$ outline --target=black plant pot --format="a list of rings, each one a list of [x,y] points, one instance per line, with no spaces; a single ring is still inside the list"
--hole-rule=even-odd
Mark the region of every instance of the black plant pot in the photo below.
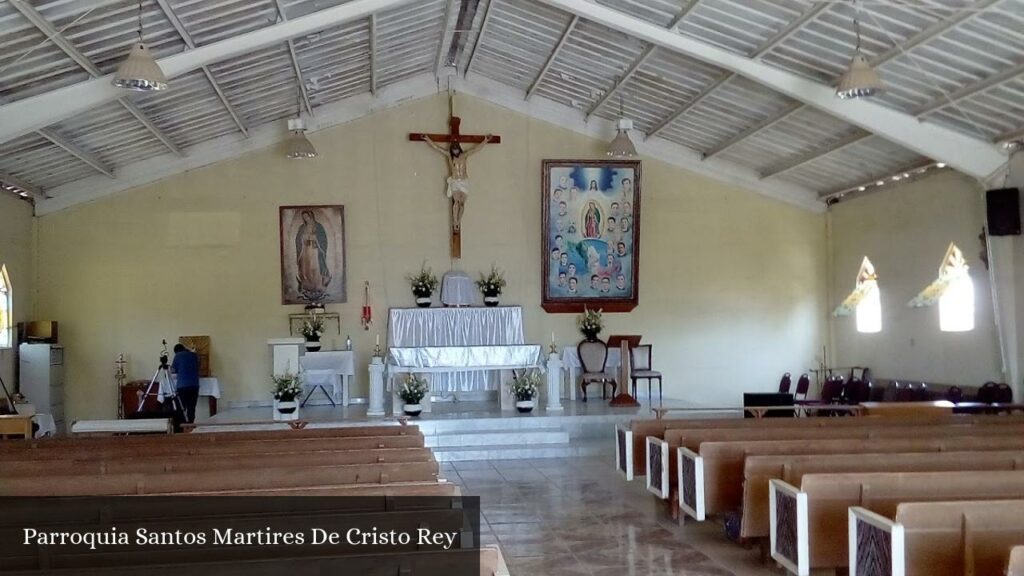
[[[499,294],[484,294],[484,305],[488,307],[497,307],[499,304]]]
[[[584,337],[586,341],[591,342],[597,341],[599,332],[583,332]]]

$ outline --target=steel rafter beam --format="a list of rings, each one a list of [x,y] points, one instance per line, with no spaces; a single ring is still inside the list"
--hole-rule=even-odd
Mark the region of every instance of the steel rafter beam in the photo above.
[[[585,117],[587,120],[618,92],[619,89],[626,84],[657,50],[656,46],[650,44],[633,63],[624,75],[614,84],[612,88],[587,111]],[[693,0],[688,6],[684,8],[677,14],[666,28],[668,30],[675,31],[680,24],[691,11],[699,4],[700,0]]]
[[[28,183],[13,175],[6,172],[0,172],[0,183],[20,189],[35,199],[40,200],[45,199],[45,195],[39,187]]]
[[[308,114],[312,117],[314,114],[299,64],[294,46],[294,41],[290,38],[285,41],[298,86],[299,94]],[[282,22],[286,22],[288,19],[281,0],[275,0],[276,7]]]
[[[553,50],[540,71],[529,87],[526,93],[526,99],[529,100],[540,86],[549,70],[553,65],[562,49],[567,42],[571,34],[577,25],[580,18],[578,15],[574,15],[567,26]]]
[[[814,6],[802,13],[799,17],[777,33],[757,50],[751,57],[758,58],[776,47],[788,39],[805,24],[818,16],[821,12],[830,7],[829,3],[822,3]],[[647,134],[648,138],[655,135],[684,115],[690,110],[701,103],[720,87],[734,77],[735,73],[729,72],[719,78],[706,88],[691,101],[686,103],[673,113],[663,120]]]
[[[761,179],[770,178],[794,169],[844,149],[873,136],[872,133],[859,130],[823,148],[816,149],[801,155],[785,159],[781,162],[774,165],[770,166],[761,172]]]
[[[220,100],[222,104],[244,136],[248,138],[248,129],[237,113],[213,75],[209,67],[204,65],[201,68],[208,81]],[[155,0],[174,28],[182,39],[190,49],[196,48],[195,42],[174,11],[167,0]]]
[[[369,21],[369,47],[370,69],[370,86],[371,94],[377,95],[377,82],[378,78],[377,67],[377,23],[376,14],[370,16]]]
[[[464,77],[469,74],[479,47],[488,28],[492,12],[492,8],[499,0],[490,0],[487,4],[481,24],[481,26],[468,57],[467,63],[463,72]]]
[[[908,39],[900,45],[891,47],[886,51],[871,58],[870,62],[872,66],[879,66],[916,47],[932,39],[978,14],[985,8],[1001,0],[980,0],[976,6],[977,11],[963,11],[946,18],[941,19]],[[706,157],[710,158],[732,147],[749,137],[776,124],[780,121],[801,110],[806,106],[800,104],[782,111],[782,118],[772,117],[717,146],[706,153]],[[915,117],[927,113],[927,108],[941,101],[937,100],[914,113]],[[941,102],[948,104],[948,100],[942,97]],[[830,3],[824,3],[820,6],[828,7]]]
[[[794,102],[772,116],[757,124],[732,137],[728,140],[705,152],[704,157],[708,159],[721,153],[729,149],[750,137],[760,132],[770,128],[789,118],[799,111],[804,109],[804,105],[799,102]]]
[[[440,78],[442,69],[444,68],[444,61],[445,47],[449,45],[449,37],[451,29],[451,24],[452,16],[455,11],[454,6],[456,0],[447,0],[445,7],[444,16],[441,29],[441,35],[435,61],[435,76]]]
[[[51,142],[103,174],[111,178],[115,178],[112,168],[108,167],[99,159],[92,154],[82,149],[72,142],[48,128],[44,128],[37,131],[39,135]]]
[[[162,58],[157,62],[170,79],[194,70],[294,38],[357,20],[368,18],[373,13],[409,4],[413,0],[351,0],[351,1],[216,42]],[[118,99],[123,95],[123,90],[111,85],[111,75],[106,75],[0,106],[0,142],[5,142]]]
[[[1006,162],[1006,155],[993,144],[932,123],[922,123],[912,116],[872,102],[862,100],[846,101],[836,98],[834,88],[701,41],[668,31],[658,26],[588,0],[539,0],[544,3],[637,38],[698,59],[742,76],[849,123],[876,134],[922,155],[944,162],[973,177],[985,178],[999,170]]]
[[[11,0],[11,4],[37,29],[74,61],[94,78],[103,76],[101,70],[44,17],[30,5],[23,0]],[[158,127],[147,116],[137,105],[123,97],[118,99],[122,106],[129,112],[168,149],[179,156],[184,156],[183,151]]]

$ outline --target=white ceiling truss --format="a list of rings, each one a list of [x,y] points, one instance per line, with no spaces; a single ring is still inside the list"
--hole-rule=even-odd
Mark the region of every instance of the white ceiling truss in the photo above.
[[[1002,142],[1024,138],[1024,0],[870,0],[858,4],[836,0],[143,0],[144,38],[170,79],[168,91],[131,95],[110,86],[110,76],[135,38],[138,3],[132,0],[0,0],[0,187],[35,198],[40,212],[59,209],[273,143],[286,134],[281,120],[305,113],[319,129],[438,91],[438,78],[453,75],[458,89],[583,133],[609,139],[620,113],[634,120],[641,153],[813,209],[824,205],[819,199],[935,163],[944,163],[976,178],[986,178],[1006,164]],[[831,89],[854,51],[854,15],[861,21],[862,48],[887,84],[887,92],[869,101],[841,101]]]

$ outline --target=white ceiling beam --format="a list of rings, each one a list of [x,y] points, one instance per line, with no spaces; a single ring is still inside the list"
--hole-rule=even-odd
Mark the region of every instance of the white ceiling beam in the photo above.
[[[1000,135],[994,139],[994,143],[1001,144],[1015,141],[1020,140],[1024,140],[1024,129],[1021,129],[1009,132]]]
[[[752,58],[758,58],[776,47],[789,38],[806,23],[815,18],[823,11],[830,7],[829,3],[824,2],[813,6],[804,12],[797,18],[777,33],[753,53]],[[716,90],[734,77],[735,73],[729,72],[716,80],[693,99],[684,104],[680,108],[663,120],[653,129],[645,137],[652,137],[684,115],[690,110],[701,103]]]
[[[870,132],[858,130],[823,148],[818,148],[803,154],[794,157],[786,158],[782,161],[767,168],[761,172],[761,178],[770,178],[784,173],[844,149],[873,136]]]
[[[913,115],[920,117],[936,112],[943,108],[954,104],[1024,74],[1024,62],[1013,67],[972,84],[967,85],[948,94],[939,97],[913,111]]]
[[[369,48],[370,70],[370,93],[376,95],[377,91],[378,72],[377,71],[377,25],[376,14],[372,14],[369,19]]]
[[[490,0],[487,4],[481,24],[479,32],[476,37],[462,76],[467,76],[471,69],[480,45],[484,36],[488,29],[492,12],[492,8],[499,0]]]
[[[252,128],[250,139],[243,139],[234,132],[191,147],[189,157],[179,158],[167,154],[119,167],[116,182],[100,176],[74,181],[47,191],[50,198],[36,205],[36,213],[41,216],[106,197],[190,170],[233,158],[277,144],[289,136],[278,124],[270,123]],[[764,196],[817,212],[823,212],[826,205],[817,198],[817,192],[784,180],[761,181],[752,169],[734,163],[718,160],[706,162],[694,151],[663,139],[657,138],[636,145],[643,156]],[[605,139],[614,128],[614,123],[598,118],[586,122],[581,111],[541,97],[526,102],[521,91],[478,75],[470,79],[453,78],[452,87],[460,92],[590,138]],[[437,97],[436,77],[430,72],[381,88],[376,97],[366,93],[320,106],[317,127],[312,134],[348,122],[424,97]]]
[[[49,128],[44,128],[37,131],[38,134],[103,174],[111,178],[115,178],[113,170],[89,152],[87,152],[72,142],[59,135]]]
[[[794,102],[770,117],[759,123],[735,135],[728,140],[705,152],[705,158],[709,159],[731,148],[750,137],[762,131],[770,128],[787,119],[804,108],[803,104],[799,102]]]
[[[918,153],[944,162],[973,177],[984,178],[999,170],[1006,161],[1006,155],[995,145],[931,123],[922,123],[912,116],[866,100],[846,101],[836,98],[834,88],[715,46],[671,32],[650,23],[587,0],[540,0],[547,4],[642,40],[685,54],[743,76],[849,123],[875,133]]]
[[[94,78],[103,76],[102,71],[43,16],[33,7],[22,0],[11,0],[11,4],[37,29],[74,61]],[[147,115],[132,102],[123,97],[118,100],[124,108],[129,112],[168,149],[180,156],[184,155],[180,148],[158,127],[149,119]]]
[[[657,50],[657,46],[649,45],[633,63],[626,72],[586,113],[586,118],[588,119],[616,94],[621,87],[625,85]],[[690,4],[681,10],[673,19],[665,29],[675,31],[684,18],[699,4],[700,0],[693,0]]]
[[[904,184],[930,172],[931,167],[939,168],[933,160],[927,159],[925,160],[918,160],[882,175],[863,180],[853,185],[820,194],[822,200],[827,201],[840,197],[844,200],[848,200],[874,192],[879,191],[892,184]],[[910,173],[908,178],[903,178],[902,175]],[[923,169],[925,174],[919,173]]]
[[[292,38],[285,41],[288,50],[291,63],[298,84],[298,88],[302,102],[307,112],[311,117],[315,116],[313,110],[303,78]],[[282,22],[287,21],[288,18],[281,0],[275,0],[278,13]]]
[[[456,0],[447,0],[445,7],[444,16],[441,29],[441,35],[435,62],[435,76],[440,78],[444,63],[445,48],[450,46],[449,35],[450,37],[452,15],[454,11],[454,5]]]
[[[15,176],[6,172],[0,172],[0,184],[5,184],[9,186],[12,186],[24,191],[37,200],[41,200],[46,197],[42,190],[36,186],[27,182],[26,182]]]
[[[248,137],[248,131],[247,127],[238,114],[208,67],[204,65],[201,68],[208,81],[223,105],[242,134]],[[196,46],[193,38],[167,0],[155,0],[166,17],[189,48],[193,50]]]
[[[411,3],[413,0],[351,0],[351,1],[207,45],[168,56],[157,61],[167,76],[173,78],[196,69],[290,39],[356,20],[367,18],[373,13]],[[111,85],[112,74],[12,102],[0,107],[0,142],[5,142],[22,135],[77,115],[123,96],[123,90]]]
[[[572,32],[575,28],[579,20],[579,16],[574,15],[567,26],[553,50],[538,74],[527,90],[525,98],[528,100],[533,97],[548,72],[556,60],[560,52],[567,42]]]
[[[1001,0],[980,0],[971,11],[961,11],[950,16],[939,20],[909,38],[900,45],[891,47],[886,51],[871,58],[871,65],[877,67],[910,50],[934,38],[961,23],[981,13],[981,10]],[[710,150],[706,152],[706,157],[710,158],[734,146],[749,137],[773,126],[804,108],[804,104],[798,104],[785,109],[778,114],[748,129]],[[924,113],[919,111],[913,114],[918,117]],[[819,6],[828,7],[829,3],[825,2]],[[944,97],[941,101],[948,103]]]

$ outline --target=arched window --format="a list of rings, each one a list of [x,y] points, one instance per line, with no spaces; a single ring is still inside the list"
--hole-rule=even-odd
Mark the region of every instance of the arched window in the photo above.
[[[0,266],[0,348],[10,348],[12,345],[12,327],[13,323],[12,310],[12,291],[9,277],[5,266]]]
[[[853,291],[840,305],[834,312],[834,316],[847,316],[855,313],[857,331],[861,333],[879,333],[882,327],[880,291],[878,285],[875,270],[869,259],[865,257],[862,262]]]
[[[919,307],[939,305],[940,330],[944,332],[964,332],[973,330],[975,322],[975,298],[973,281],[969,273],[969,268],[960,249],[956,245],[951,243],[939,269],[939,275],[937,279],[909,303],[910,306]]]

